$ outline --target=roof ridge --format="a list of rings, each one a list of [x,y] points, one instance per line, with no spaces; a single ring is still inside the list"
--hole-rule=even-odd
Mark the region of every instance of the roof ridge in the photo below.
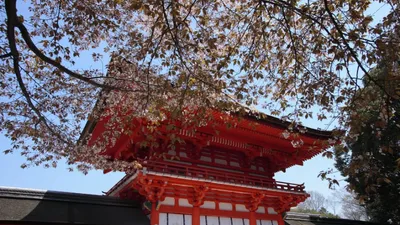
[[[318,223],[336,224],[345,225],[379,225],[376,223],[368,221],[364,221],[354,220],[342,218],[332,218],[324,217],[319,214],[310,213],[292,212],[287,212],[285,216],[284,220],[303,221],[315,222],[318,221]]]
[[[137,206],[137,203],[133,201],[124,199],[120,199],[116,197],[101,195],[78,193],[55,191],[43,190],[23,188],[5,187],[0,186],[0,198],[9,198],[28,199],[45,200],[52,201],[73,202],[77,202],[87,204],[111,205],[126,206]]]

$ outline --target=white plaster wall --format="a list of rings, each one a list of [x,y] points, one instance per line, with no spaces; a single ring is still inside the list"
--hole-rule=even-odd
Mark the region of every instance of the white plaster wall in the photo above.
[[[189,200],[180,198],[178,202],[179,204],[179,206],[188,207],[192,207],[192,205],[187,201]]]
[[[201,155],[200,160],[208,162],[211,162],[212,161],[210,157],[202,156]]]
[[[236,204],[236,211],[244,212],[248,212],[248,211],[245,206],[246,205],[240,204]]]
[[[226,217],[208,216],[200,216],[200,225],[249,225],[249,219],[235,218]],[[190,215],[177,214],[169,213],[160,213],[159,221],[159,225],[191,225],[192,223],[192,216]],[[277,221],[263,220],[257,220],[257,225],[277,225]]]
[[[259,213],[265,213],[265,208],[262,206],[258,207],[258,208],[256,212]]]
[[[185,225],[191,225],[192,223],[192,215],[185,215],[184,220],[185,218]]]
[[[214,216],[207,216],[207,225],[219,225],[219,221],[218,217]],[[204,225],[206,225],[205,223]],[[223,225],[225,225],[224,223]],[[227,223],[226,225],[228,225]]]
[[[232,208],[233,208],[231,203],[219,203],[219,209],[222,210],[232,210]]]
[[[219,218],[220,220],[220,225],[231,225],[231,218],[225,217],[221,217]]]
[[[197,165],[200,167],[215,169],[222,171],[232,172],[239,173],[243,174],[244,172],[236,170],[232,170],[228,169],[215,167],[204,165]]]
[[[235,218],[225,217],[207,216],[201,216],[200,219],[200,225],[233,225],[248,225],[249,223],[248,219]],[[247,220],[247,224],[246,222]]]
[[[276,225],[278,224],[277,221],[267,220],[257,220],[256,224],[259,225]]]
[[[232,220],[232,224],[235,225],[243,225],[244,221],[243,223],[243,219],[239,218],[233,218]]]
[[[165,213],[160,213],[159,216],[159,225],[167,225],[167,214]]]
[[[216,207],[216,203],[212,201],[204,201],[204,204],[200,206],[200,208],[215,209]],[[189,207],[192,208],[192,206],[188,201],[188,200],[183,198],[179,198],[178,201],[179,206],[185,207]],[[163,205],[175,205],[175,199],[171,197],[166,197],[164,201],[160,203]],[[232,209],[232,206],[230,206],[230,209]],[[230,203],[226,203],[226,204],[230,204],[231,205]]]
[[[235,218],[226,217],[208,216],[200,216],[200,225],[249,225],[249,219]],[[190,215],[177,214],[169,213],[160,213],[159,224],[160,225],[191,225],[192,223],[192,216]],[[278,225],[277,221],[265,220],[257,220],[256,223],[258,225]]]
[[[237,162],[230,162],[230,164],[231,166],[240,167],[239,163]]]
[[[160,213],[159,216],[159,225],[191,225],[192,223],[192,216],[190,215],[177,214],[169,213]]]
[[[215,204],[216,206],[215,202],[209,201],[204,201],[204,204],[199,207],[202,208],[215,209]]]
[[[200,216],[200,225],[206,225],[206,217],[204,216]]]
[[[172,206],[175,205],[175,199],[171,197],[166,197],[164,201],[161,202],[161,205],[168,205]]]
[[[227,165],[227,161],[225,160],[219,159],[215,159],[215,163],[226,165]]]
[[[170,150],[169,149],[168,154],[172,155],[176,155],[176,151],[174,150]]]
[[[269,207],[268,208],[268,214],[277,214],[273,208]]]
[[[183,225],[183,214],[175,214],[169,213],[168,216],[168,225]]]

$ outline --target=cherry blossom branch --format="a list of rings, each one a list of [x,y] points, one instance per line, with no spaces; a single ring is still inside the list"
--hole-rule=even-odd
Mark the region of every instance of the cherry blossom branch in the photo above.
[[[94,76],[96,77],[91,77],[88,79],[110,79],[118,81],[130,81],[135,83],[139,83],[147,85],[149,83],[147,82],[142,81],[138,80],[135,80],[128,78],[129,79],[125,78],[121,78],[109,76]],[[162,85],[159,85],[150,83],[149,85],[152,86],[158,87],[162,87]]]
[[[338,41],[332,34],[329,30],[322,22],[310,15],[305,13],[305,12],[291,4],[287,2],[278,0],[277,2],[272,1],[268,0],[260,0],[263,1],[265,3],[267,3],[278,6],[284,8],[286,8],[292,11],[301,16],[303,16],[309,19],[317,24],[327,33],[330,38],[336,42],[338,42]]]
[[[180,47],[179,42],[175,35],[173,33],[168,19],[167,10],[165,6],[165,2],[166,1],[162,0],[161,4],[162,4],[163,15],[165,23],[167,27],[168,33],[170,33],[170,35],[175,45],[178,54],[177,54],[179,59],[183,65],[186,70],[188,71],[189,75],[187,75],[186,80],[186,86],[184,92],[183,92],[181,97],[180,104],[183,104],[183,101],[185,96],[188,89],[188,84],[192,74],[191,70],[186,63],[186,62],[183,58]],[[217,92],[221,92],[221,90],[216,87],[215,86],[215,85],[202,79],[199,78],[201,77],[195,77],[195,79],[204,84],[210,87],[216,91]],[[223,95],[228,98],[235,102],[236,102],[236,99],[234,99],[229,95],[224,92],[222,92]]]
[[[88,77],[83,76],[70,70],[54,60],[48,57],[39,50],[30,37],[29,33],[26,28],[22,23],[18,23],[17,26],[21,32],[21,34],[26,43],[30,50],[31,50],[41,59],[45,62],[59,69],[72,77],[78,79],[95,86],[98,87],[106,89],[114,89],[116,88],[108,85],[101,84],[92,80]]]
[[[290,38],[291,42],[291,48],[293,49],[295,58],[294,73],[294,79],[295,77],[294,84],[294,88],[296,93],[298,93],[297,85],[299,65],[299,61],[297,48],[297,44],[293,33],[292,34],[290,23],[286,15],[284,8],[282,8],[282,14],[286,28]],[[294,111],[297,117],[298,106],[299,100],[299,96],[300,95],[296,94],[296,100],[295,104]],[[296,28],[294,28],[295,30],[296,32]]]
[[[371,81],[381,89],[388,95],[389,95],[383,86],[381,85],[374,79],[371,76],[367,70],[359,59],[356,52],[355,51],[349,44],[346,39],[342,30],[339,26],[332,13],[329,9],[327,0],[324,0],[324,2],[325,8],[333,24],[338,31],[341,39],[342,39],[343,43],[347,49],[356,61],[359,67]],[[284,1],[279,0],[276,2],[268,0],[260,0],[266,3],[267,3],[282,7],[289,9],[298,14],[305,17],[318,24],[328,35],[333,40],[337,43],[340,43],[340,41],[332,35],[332,34],[324,24],[312,16],[306,13],[300,9]]]
[[[7,36],[13,60],[14,69],[18,84],[22,92],[22,93],[26,100],[28,105],[34,112],[38,116],[39,120],[47,127],[50,132],[54,135],[61,141],[66,144],[71,144],[70,142],[62,138],[60,134],[54,131],[52,127],[48,123],[46,118],[42,115],[40,111],[33,103],[29,93],[23,81],[19,65],[19,53],[16,45],[15,34],[15,29],[17,20],[16,15],[13,11],[16,11],[16,0],[10,0],[6,2],[6,10],[8,18],[7,23]]]
[[[108,90],[121,90],[121,88],[99,83],[95,81],[90,78],[77,73],[72,71],[56,61],[45,55],[34,43],[30,36],[29,32],[22,22],[18,20],[16,6],[16,0],[6,0],[6,8],[7,16],[8,20],[12,23],[14,27],[18,27],[21,33],[22,37],[30,50],[37,55],[40,59],[49,64],[57,68],[61,71],[69,75],[74,78],[78,79],[94,86]],[[124,91],[130,91],[129,89]]]
[[[183,90],[182,95],[180,101],[180,107],[182,107],[183,106],[184,98],[188,89],[188,85],[187,85],[190,79],[191,75],[192,74],[190,69],[188,67],[185,60],[183,58],[180,47],[179,42],[176,37],[173,33],[170,26],[166,10],[165,6],[165,2],[166,1],[162,0],[162,6],[164,18],[168,30],[173,40],[178,53],[178,56],[180,60],[188,72],[189,73],[186,78],[186,83],[184,91]],[[177,27],[174,28],[177,29]]]
[[[377,82],[369,73],[362,64],[362,63],[358,57],[357,53],[355,51],[349,44],[345,37],[343,32],[333,15],[329,8],[327,0],[324,0],[324,4],[326,11],[339,34],[344,44],[350,53],[356,61],[359,67],[370,80],[389,96],[391,96],[382,85]]]

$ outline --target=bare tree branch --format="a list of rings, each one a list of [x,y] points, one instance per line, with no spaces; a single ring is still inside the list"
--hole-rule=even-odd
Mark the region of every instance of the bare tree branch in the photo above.
[[[4,59],[5,58],[13,56],[12,55],[12,53],[11,52],[6,54],[0,55],[0,59]]]

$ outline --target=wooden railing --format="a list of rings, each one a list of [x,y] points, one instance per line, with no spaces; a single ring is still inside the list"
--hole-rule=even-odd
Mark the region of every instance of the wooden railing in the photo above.
[[[258,176],[247,175],[233,172],[223,171],[219,171],[215,169],[206,168],[195,166],[183,164],[167,162],[163,161],[164,162],[151,162],[142,165],[149,171],[164,173],[175,175],[211,180],[221,182],[228,182],[234,184],[240,184],[249,185],[266,188],[289,191],[300,192],[304,192],[304,185],[295,184],[275,181],[275,180]]]

